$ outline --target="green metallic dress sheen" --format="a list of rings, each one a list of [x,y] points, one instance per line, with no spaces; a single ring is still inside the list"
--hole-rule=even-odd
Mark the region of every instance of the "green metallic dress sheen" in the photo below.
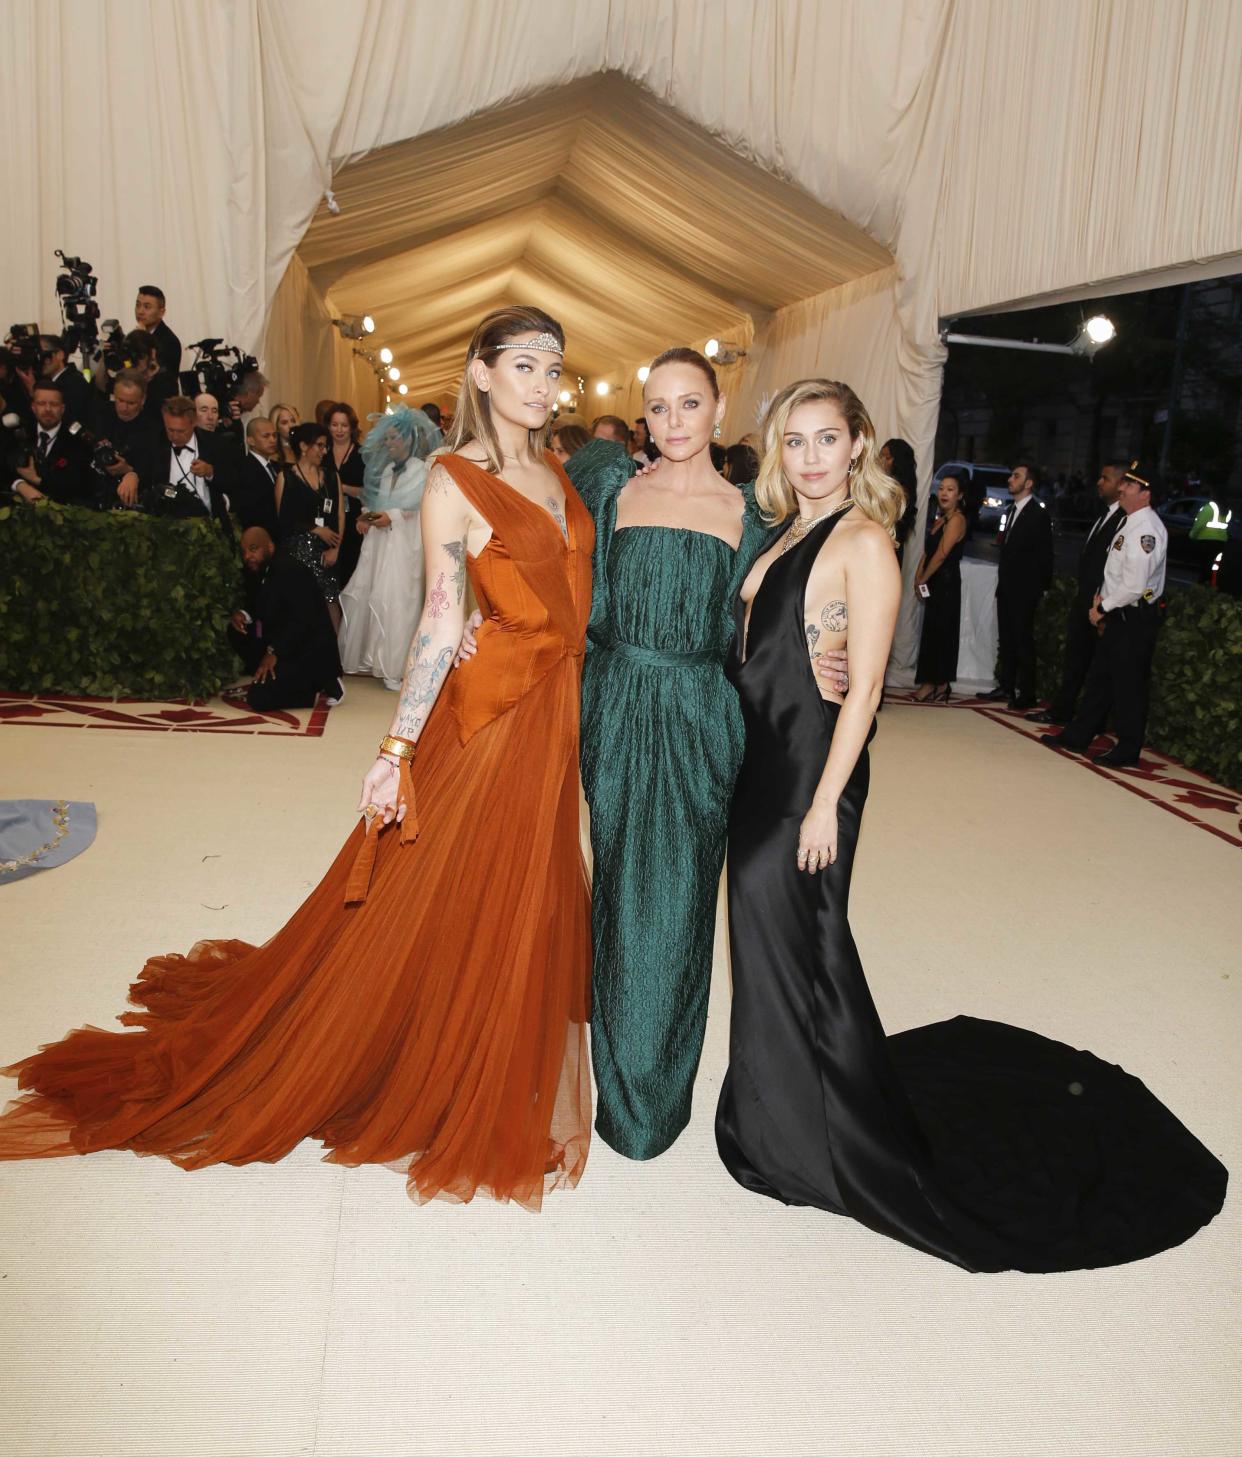
[[[706,1022],[718,887],[724,857],[728,810],[745,742],[738,699],[721,666],[732,635],[732,601],[767,536],[749,485],[738,492],[744,530],[738,550],[709,533],[666,527],[615,528],[617,497],[636,469],[618,445],[598,441],[572,457],[566,470],[596,522],[593,593],[582,693],[581,768],[591,816],[594,971],[591,1051],[597,1085],[597,1131],[610,1146],[632,1159],[651,1159],[669,1148],[687,1123]]]

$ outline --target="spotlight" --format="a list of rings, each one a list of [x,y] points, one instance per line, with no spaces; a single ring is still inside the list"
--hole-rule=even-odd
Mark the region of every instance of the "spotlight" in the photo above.
[[[392,350],[385,346],[379,350],[379,357],[382,363],[386,365],[391,364],[394,358]]]
[[[407,384],[401,383],[398,387],[398,393],[403,396],[407,395],[409,388]]]
[[[370,316],[344,315],[331,321],[339,331],[343,338],[354,340],[360,340],[373,330],[374,323]]]
[[[1098,346],[1108,343],[1115,337],[1116,331],[1115,325],[1108,317],[1101,315],[1096,315],[1087,320],[1084,326],[1085,332],[1092,343]]]
[[[400,371],[398,367],[392,364],[387,371],[388,378],[395,383],[400,379]]]
[[[720,341],[715,338],[711,338],[706,341],[704,348],[704,353],[707,358],[711,359],[716,357],[720,351]]]
[[[643,365],[638,368],[636,372],[637,381],[644,384],[649,376],[650,370],[649,366]]]
[[[572,397],[571,392],[567,389],[562,389],[559,394],[558,399],[561,404],[568,404]]]
[[[610,386],[608,382],[604,380],[599,380],[595,386],[595,393],[599,396],[604,396],[610,393]]]

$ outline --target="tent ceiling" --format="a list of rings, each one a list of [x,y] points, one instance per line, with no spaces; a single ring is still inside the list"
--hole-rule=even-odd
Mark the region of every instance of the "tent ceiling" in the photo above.
[[[455,388],[471,330],[483,312],[505,303],[533,301],[562,321],[569,338],[568,366],[584,376],[623,382],[633,367],[665,347],[715,334],[749,344],[754,326],[779,308],[892,264],[890,252],[800,189],[743,158],[629,81],[605,74],[472,118],[461,124],[384,148],[342,169],[332,183],[342,212],[332,217],[322,205],[298,249],[315,285],[339,312],[371,313],[416,394],[439,394]]]

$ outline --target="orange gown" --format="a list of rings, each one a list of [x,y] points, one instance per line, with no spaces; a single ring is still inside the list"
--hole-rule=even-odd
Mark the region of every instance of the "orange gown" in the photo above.
[[[553,456],[565,490],[568,540],[545,510],[461,456],[438,458],[495,533],[467,569],[484,616],[475,659],[450,675],[426,724],[411,771],[421,834],[411,845],[392,827],[381,832],[368,897],[346,906],[345,891],[364,832],[359,824],[317,888],[281,930],[261,948],[237,940],[200,942],[187,954],[153,958],[130,990],[129,1033],[85,1027],[5,1070],[25,1091],[0,1117],[0,1159],[31,1158],[118,1148],[163,1156],[186,1168],[278,1160],[307,1137],[323,1140],[329,1163],[382,1163],[405,1171],[411,1197],[468,1200],[480,1192],[537,1209],[546,1190],[576,1184],[587,1158],[591,1118],[586,1038],[591,966],[589,888],[579,842],[578,696],[590,598],[593,523]]]

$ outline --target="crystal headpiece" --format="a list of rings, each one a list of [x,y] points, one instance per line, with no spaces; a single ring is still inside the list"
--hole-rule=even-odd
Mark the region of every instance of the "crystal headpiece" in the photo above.
[[[564,348],[554,335],[544,331],[528,341],[500,343],[491,347],[498,350],[512,349],[534,350],[554,353],[564,355]]]

